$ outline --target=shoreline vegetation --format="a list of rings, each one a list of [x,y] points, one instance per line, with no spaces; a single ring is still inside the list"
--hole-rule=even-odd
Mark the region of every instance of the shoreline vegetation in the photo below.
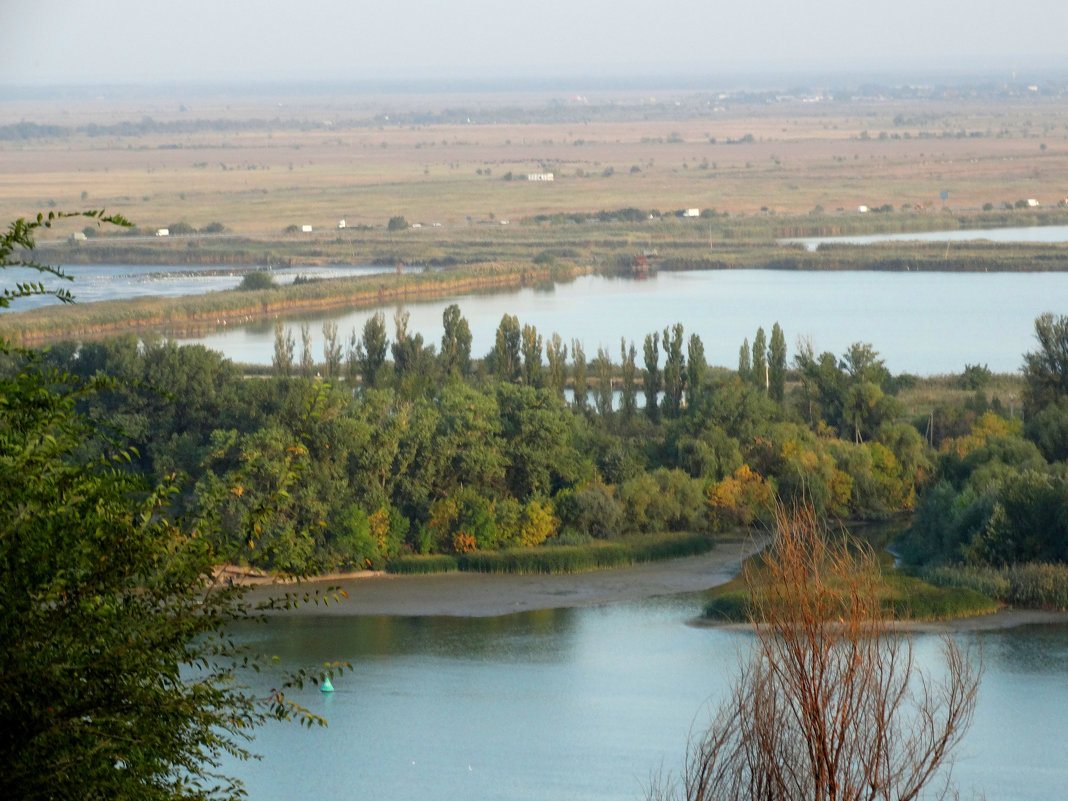
[[[590,272],[636,279],[657,271],[757,269],[796,271],[1059,272],[1068,270],[1068,247],[1059,244],[929,243],[885,243],[869,245],[825,244],[816,251],[769,242],[733,243],[710,247],[708,241],[642,241],[640,234],[627,229],[611,240],[570,239],[564,242],[533,240],[501,244],[507,260],[488,253],[433,257],[414,249],[400,248],[387,255],[370,253],[355,263],[397,264],[397,274],[381,274],[309,281],[261,289],[239,289],[170,298],[153,297],[46,306],[0,316],[0,336],[23,346],[43,345],[70,338],[94,339],[128,331],[155,332],[175,337],[203,336],[231,324],[277,319],[341,308],[367,308],[400,301],[431,300],[472,292],[497,291],[568,281]],[[326,264],[354,263],[352,254],[346,258],[328,257]],[[43,251],[50,260],[65,264],[62,253]],[[324,259],[305,257],[297,263],[322,263]],[[111,261],[123,263],[121,252],[111,253]],[[212,264],[209,257],[197,263]],[[76,267],[66,271],[76,277]]]

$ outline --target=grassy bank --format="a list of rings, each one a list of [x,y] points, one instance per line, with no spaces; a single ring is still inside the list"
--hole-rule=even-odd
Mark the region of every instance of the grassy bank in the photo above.
[[[0,317],[0,337],[24,345],[35,345],[68,338],[90,338],[134,330],[157,330],[173,336],[198,336],[221,325],[329,309],[371,307],[399,301],[423,300],[470,292],[508,289],[554,280],[568,280],[582,270],[562,266],[540,267],[529,264],[501,263],[447,271],[436,271],[397,275],[372,275],[292,285],[254,291],[235,290],[176,298],[143,298],[40,308]]]
[[[990,587],[979,582],[967,583],[963,581],[935,581],[909,575],[901,570],[886,566],[883,571],[879,597],[884,613],[896,620],[933,621],[954,619],[989,614],[1001,607],[1002,600],[986,590]],[[710,590],[703,616],[711,621],[726,622],[745,622],[749,620],[750,596],[744,575],[740,575],[730,582]],[[747,562],[746,568],[755,571],[759,581],[761,573],[761,558],[758,554]]]
[[[997,568],[991,567],[941,567],[924,571],[920,574],[925,581],[937,587],[951,589],[963,589],[983,594],[1010,606],[1060,611],[1068,610],[1068,564],[1028,563]]]
[[[481,551],[460,555],[405,556],[393,560],[387,567],[388,572],[402,574],[421,574],[460,571],[518,574],[542,574],[575,573],[695,555],[707,552],[715,548],[715,539],[706,534],[682,533],[666,533],[658,535],[638,535],[611,541],[597,541],[582,545],[565,545],[536,548],[516,548],[497,551]]]

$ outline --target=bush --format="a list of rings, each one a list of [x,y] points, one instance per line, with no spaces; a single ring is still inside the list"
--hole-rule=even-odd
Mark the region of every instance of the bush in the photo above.
[[[276,284],[272,275],[266,271],[255,271],[246,274],[239,285],[237,290],[244,291],[252,291],[276,288]]]

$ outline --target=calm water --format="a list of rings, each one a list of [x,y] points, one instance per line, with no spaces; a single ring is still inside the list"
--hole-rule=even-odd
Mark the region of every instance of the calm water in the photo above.
[[[333,695],[309,689],[292,698],[329,719],[329,728],[309,730],[273,723],[261,730],[254,747],[265,760],[229,767],[247,783],[252,801],[323,798],[457,801],[470,799],[612,801],[639,798],[653,771],[679,771],[690,726],[706,723],[710,707],[726,690],[748,636],[686,625],[701,607],[696,595],[573,610],[555,610],[485,619],[371,617],[282,619],[243,634],[266,653],[280,655],[288,666],[313,666],[332,659],[351,660],[354,670],[335,680]],[[975,724],[964,743],[955,774],[961,789],[982,789],[991,800],[1046,801],[1062,797],[1068,782],[1068,749],[1064,736],[1068,710],[1068,626],[1049,626],[986,634],[982,640],[986,668]],[[930,661],[937,653],[937,638],[917,639],[918,659]],[[270,677],[262,677],[262,690],[270,689]]]
[[[1068,242],[1068,226],[1038,226],[1034,227],[1012,227],[977,230],[964,230],[828,237],[813,237],[786,239],[782,242],[803,244],[807,250],[814,251],[822,244],[870,244],[884,242],[903,242],[912,241],[935,242],[988,241],[998,243],[1061,243]]]
[[[12,268],[4,271],[4,284],[10,286],[17,282],[43,283],[48,289],[63,288],[73,293],[77,301],[82,303],[123,298],[155,296],[170,297],[193,295],[236,288],[247,273],[263,269],[256,267],[220,267],[177,265],[73,265],[61,268],[75,280],[67,281],[30,270]],[[291,284],[298,275],[313,278],[345,277],[391,271],[394,267],[371,266],[309,266],[271,269],[277,284]],[[20,310],[58,303],[50,295],[20,299],[13,310]]]
[[[427,343],[440,344],[444,307],[457,302],[472,328],[474,355],[483,356],[491,349],[502,314],[515,314],[522,324],[533,324],[547,339],[553,332],[582,341],[589,360],[603,344],[618,363],[620,337],[635,341],[640,363],[644,335],[681,321],[687,333],[700,334],[710,364],[736,367],[743,338],[751,340],[760,325],[769,333],[776,320],[782,326],[792,355],[798,337],[809,337],[817,353],[828,350],[841,355],[853,341],[873,343],[891,371],[921,374],[959,373],[966,364],[987,364],[995,373],[1019,370],[1023,352],[1033,349],[1033,320],[1042,312],[1068,313],[1068,273],[967,273],[791,272],[754,270],[663,273],[644,281],[588,276],[545,290],[528,288],[508,293],[464,296],[383,308],[391,334],[393,314],[401,307],[411,313],[410,330],[421,333]],[[274,321],[234,327],[196,340],[240,362],[270,364],[273,355]],[[322,359],[322,323],[334,319],[344,342],[354,329],[359,334],[374,309],[316,315],[309,319],[315,359]],[[300,341],[299,322],[287,322],[297,345],[299,359]]]

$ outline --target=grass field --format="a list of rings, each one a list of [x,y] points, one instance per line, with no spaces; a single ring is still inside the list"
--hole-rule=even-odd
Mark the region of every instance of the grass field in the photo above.
[[[0,220],[50,208],[107,207],[151,230],[183,221],[199,228],[218,221],[232,231],[256,237],[277,235],[290,225],[310,225],[327,237],[341,218],[351,225],[383,226],[395,214],[428,227],[421,233],[441,237],[444,231],[559,212],[635,207],[649,209],[713,208],[737,215],[805,215],[817,207],[850,217],[860,205],[906,207],[925,216],[1036,197],[1047,208],[1068,195],[1068,103],[1053,98],[1005,102],[954,100],[702,105],[683,93],[678,99],[626,96],[563,115],[557,112],[566,99],[526,96],[248,100],[191,102],[188,111],[162,101],[0,105],[3,119],[66,125],[136,123],[147,115],[158,121],[223,120],[237,127],[193,125],[189,131],[96,135],[87,133],[0,142]],[[472,109],[462,123],[445,114],[427,117],[449,122],[414,122],[449,104]],[[527,182],[528,172],[553,171],[553,183]]]

